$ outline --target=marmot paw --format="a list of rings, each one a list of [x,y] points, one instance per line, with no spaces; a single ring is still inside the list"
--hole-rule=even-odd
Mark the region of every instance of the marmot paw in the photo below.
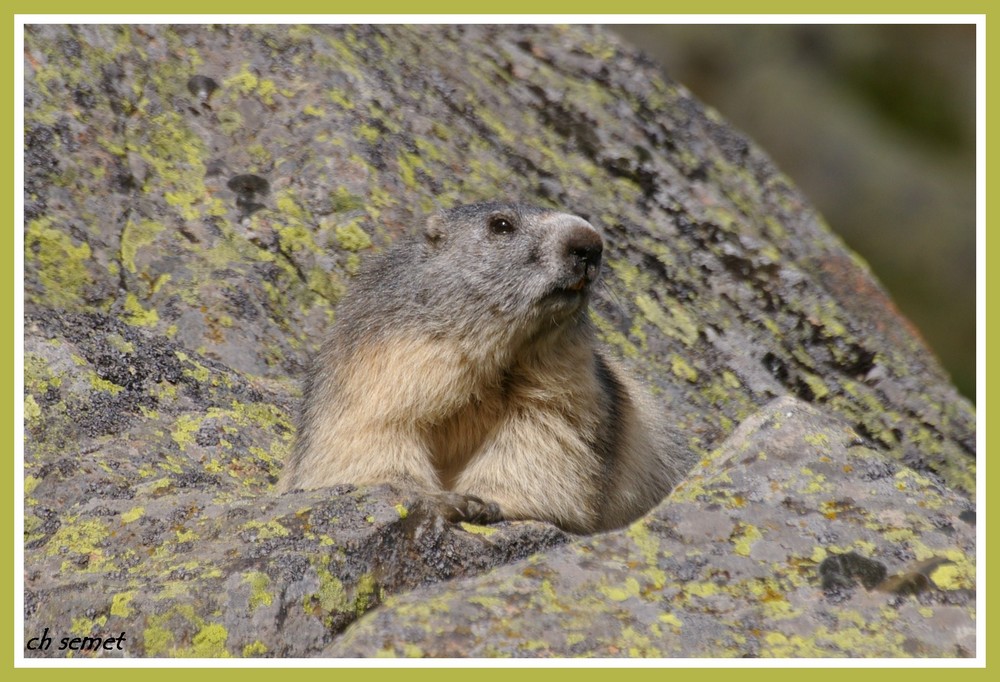
[[[443,492],[436,495],[439,513],[450,522],[466,522],[476,524],[488,524],[495,523],[503,519],[502,513],[499,506],[493,502],[486,502],[473,495],[451,492]]]

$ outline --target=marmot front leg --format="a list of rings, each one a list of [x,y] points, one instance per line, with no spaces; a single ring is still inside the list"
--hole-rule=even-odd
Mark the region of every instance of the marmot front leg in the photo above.
[[[580,533],[593,532],[599,525],[599,464],[591,450],[582,440],[578,432],[561,415],[540,410],[529,414],[512,415],[497,430],[496,437],[479,452],[457,479],[453,489],[457,492],[495,501],[505,519],[540,519],[550,521],[567,530]]]
[[[313,445],[312,452],[321,453],[320,457],[303,461],[294,475],[283,478],[284,491],[297,487],[300,478],[308,477],[307,483],[311,488],[347,482],[359,485],[392,484],[405,491],[416,491],[426,499],[430,508],[448,521],[484,524],[495,523],[503,518],[497,504],[477,496],[443,489],[437,472],[431,462],[432,458],[424,440],[407,429],[395,428],[385,425],[361,425],[349,418],[329,427],[330,443],[324,443],[321,438]],[[314,438],[324,435],[322,429]]]

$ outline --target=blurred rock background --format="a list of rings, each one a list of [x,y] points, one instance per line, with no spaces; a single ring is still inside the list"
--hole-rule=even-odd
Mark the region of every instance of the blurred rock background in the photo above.
[[[835,232],[866,259],[905,315],[914,322],[967,398],[975,399],[975,27],[970,25],[792,25],[756,26],[647,25],[612,27],[658,62],[669,77],[680,82],[762,146],[820,210]]]

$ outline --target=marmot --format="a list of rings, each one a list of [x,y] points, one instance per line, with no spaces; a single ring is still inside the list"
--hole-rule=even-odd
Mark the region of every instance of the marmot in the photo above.
[[[588,314],[589,294],[599,272],[603,247],[601,235],[581,217],[518,204],[484,203],[450,209],[432,216],[417,234],[401,238],[359,273],[350,293],[340,304],[335,322],[308,375],[296,446],[279,482],[280,491],[342,484],[394,483],[424,490],[450,511],[449,518],[491,522],[501,518],[547,520],[570,532],[587,533],[623,526],[655,506],[677,481],[682,449],[678,436],[663,426],[663,416],[650,410],[644,393],[599,347]]]

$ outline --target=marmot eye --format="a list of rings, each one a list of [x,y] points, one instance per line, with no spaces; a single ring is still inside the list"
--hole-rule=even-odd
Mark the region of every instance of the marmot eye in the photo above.
[[[489,219],[489,229],[495,234],[507,234],[514,231],[514,226],[512,222],[506,218],[501,216],[495,216]]]

